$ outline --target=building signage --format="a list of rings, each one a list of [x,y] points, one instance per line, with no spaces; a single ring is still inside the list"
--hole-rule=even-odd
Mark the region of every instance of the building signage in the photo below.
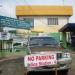
[[[8,17],[0,16],[0,26],[5,27],[20,28],[21,29],[30,29],[31,25],[31,22],[27,22],[25,21],[12,18]]]
[[[2,32],[0,32],[0,40],[10,40],[10,33]]]
[[[52,65],[56,65],[57,64],[56,55],[57,54],[35,54],[31,55],[28,55],[24,57],[24,63],[25,67],[36,67],[43,66]]]

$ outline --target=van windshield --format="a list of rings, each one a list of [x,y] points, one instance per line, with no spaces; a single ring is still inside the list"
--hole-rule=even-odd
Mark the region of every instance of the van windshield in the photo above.
[[[38,46],[39,44],[39,46],[44,45],[58,45],[58,42],[52,37],[32,37],[31,39],[30,37],[29,45],[32,46],[36,46],[34,45]]]

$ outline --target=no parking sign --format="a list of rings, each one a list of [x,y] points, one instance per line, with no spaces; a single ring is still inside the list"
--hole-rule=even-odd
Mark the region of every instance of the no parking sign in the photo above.
[[[26,55],[24,58],[24,63],[25,67],[36,67],[43,66],[52,65],[56,65],[57,63],[56,54],[32,54],[30,55]]]

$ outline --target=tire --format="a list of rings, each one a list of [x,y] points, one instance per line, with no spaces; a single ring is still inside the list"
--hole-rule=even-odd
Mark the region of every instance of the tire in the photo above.
[[[62,73],[60,74],[58,75],[68,75],[68,70],[64,70],[60,72]]]

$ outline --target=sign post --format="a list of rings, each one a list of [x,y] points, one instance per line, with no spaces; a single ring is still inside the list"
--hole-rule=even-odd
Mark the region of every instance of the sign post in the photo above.
[[[55,75],[58,75],[58,70],[57,69],[58,65],[55,65]]]
[[[32,68],[36,67],[45,66],[56,65],[57,64],[56,55],[57,54],[31,54],[33,55],[28,55],[24,57],[24,63],[25,67],[34,67]]]

